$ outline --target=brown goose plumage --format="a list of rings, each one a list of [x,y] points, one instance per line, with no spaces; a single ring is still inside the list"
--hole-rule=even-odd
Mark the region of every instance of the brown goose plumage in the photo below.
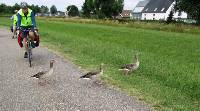
[[[103,64],[101,64],[100,67],[100,69],[96,71],[91,71],[80,77],[81,78],[85,79],[84,78],[88,79],[92,79],[90,78],[96,75],[103,74],[103,66],[102,68]]]
[[[126,75],[130,72],[132,72],[138,69],[139,67],[139,63],[138,54],[137,54],[133,57],[135,58],[133,63],[127,64],[123,66],[118,70],[123,71],[124,71],[124,72]]]
[[[47,77],[53,74],[53,64],[55,61],[56,60],[51,60],[50,63],[50,67],[49,71],[41,71],[36,74],[30,77],[38,78],[38,79]]]

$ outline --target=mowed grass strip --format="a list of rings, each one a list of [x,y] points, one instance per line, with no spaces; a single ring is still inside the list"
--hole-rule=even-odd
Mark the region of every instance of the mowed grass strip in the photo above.
[[[108,26],[91,24],[85,24],[68,22],[50,21],[38,20],[38,26],[40,30],[41,38],[41,42],[48,47],[55,49],[71,59],[75,63],[87,69],[92,69],[97,67],[101,63],[105,63],[106,67],[103,80],[120,88],[126,91],[130,94],[152,105],[157,110],[177,110],[198,111],[200,108],[200,68],[200,36],[196,34],[195,35],[182,33],[176,33],[133,28]],[[140,54],[139,57],[141,64],[139,70],[129,76],[125,76],[117,70],[121,65],[132,62],[133,53],[134,54],[138,52]],[[4,23],[0,21],[0,25],[5,25],[9,23],[5,18],[0,18],[3,19]]]

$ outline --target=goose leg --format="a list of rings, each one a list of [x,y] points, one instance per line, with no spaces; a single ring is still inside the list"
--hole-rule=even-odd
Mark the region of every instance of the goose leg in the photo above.
[[[130,70],[127,70],[126,75],[128,75],[129,71]]]

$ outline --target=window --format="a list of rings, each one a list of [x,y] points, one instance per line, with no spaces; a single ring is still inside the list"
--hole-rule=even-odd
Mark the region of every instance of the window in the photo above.
[[[152,15],[155,16],[155,14]]]
[[[164,11],[166,9],[164,8],[163,7],[161,11]]]
[[[143,15],[146,16],[146,14]]]
[[[154,11],[157,11],[157,8],[155,8]]]

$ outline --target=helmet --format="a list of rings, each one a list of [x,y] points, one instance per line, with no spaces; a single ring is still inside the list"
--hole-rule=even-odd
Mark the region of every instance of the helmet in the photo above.
[[[28,4],[25,2],[21,2],[21,8],[24,9],[28,7]]]
[[[13,11],[16,13],[19,11],[17,10]]]

